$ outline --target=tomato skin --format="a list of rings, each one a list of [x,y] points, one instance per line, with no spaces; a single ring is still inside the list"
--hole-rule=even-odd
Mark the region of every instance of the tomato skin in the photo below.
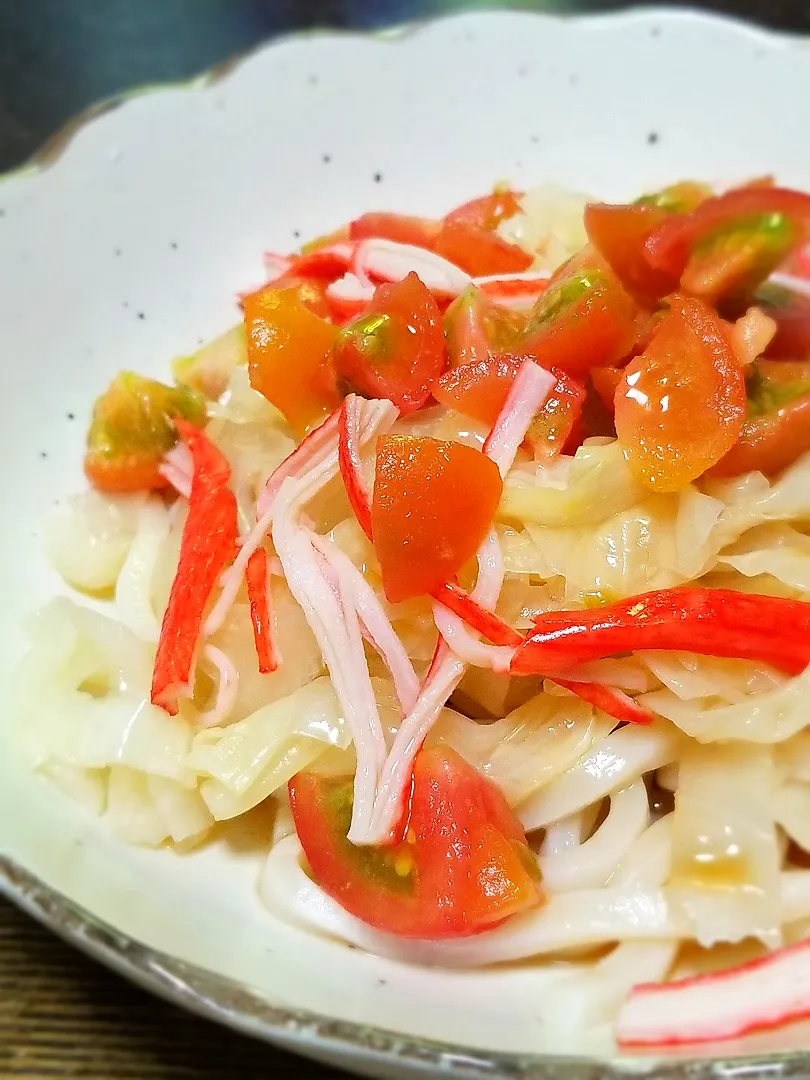
[[[519,200],[523,193],[509,190],[497,190],[489,194],[473,199],[457,207],[445,216],[444,221],[454,223],[459,222],[482,229],[493,230],[504,220],[520,212]]]
[[[242,306],[244,312],[244,306],[248,298],[269,288],[278,291],[294,290],[303,304],[321,318],[328,319],[331,313],[331,308],[326,293],[326,289],[329,282],[328,278],[314,276],[309,278],[290,271],[273,280],[270,284],[242,297]]]
[[[566,373],[558,369],[551,371],[558,380],[546,399],[539,413],[532,422],[527,432],[527,440],[531,446],[536,461],[549,461],[562,452],[569,440],[576,437],[576,426],[579,421],[586,394],[584,385]]]
[[[777,331],[765,352],[766,356],[793,359],[810,358],[810,297],[767,283],[755,297],[756,302],[768,316],[776,321]]]
[[[595,252],[587,250],[562,266],[555,274],[531,313],[521,349],[545,368],[557,367],[574,374],[586,372],[590,367],[615,364],[629,354],[639,338],[639,309],[612,271],[602,264]]]
[[[280,290],[270,287],[245,297],[244,306],[250,385],[279,408],[293,429],[301,435],[324,420],[340,403],[332,361],[332,350],[338,331],[334,326],[319,317],[302,302],[297,290]]]
[[[350,223],[349,230],[350,239],[355,240],[377,238],[422,247],[432,251],[441,227],[441,222],[426,218],[385,212],[371,212],[362,215]]]
[[[341,330],[335,345],[335,366],[341,380],[359,394],[376,398],[388,398],[404,412],[416,410],[427,402],[432,381],[439,376],[445,364],[444,338],[440,310],[433,295],[412,271],[403,281],[379,286],[365,315]]]
[[[707,305],[696,299],[677,295],[670,298],[670,307],[661,320],[645,351],[627,365],[615,396],[615,422],[617,434],[626,449],[629,464],[646,485],[658,491],[676,491],[720,460],[737,440],[745,415],[746,401],[744,375],[728,336],[727,327]]]
[[[628,205],[590,204],[585,208],[584,221],[588,237],[610,266],[628,292],[645,304],[651,304],[677,287],[677,277],[652,267],[647,259],[645,245],[650,234],[671,216],[666,210],[656,205],[636,204]]]
[[[757,387],[749,398],[749,412],[736,443],[711,471],[714,476],[732,476],[751,471],[760,471],[771,478],[791,465],[800,455],[810,449],[810,362],[770,361],[760,360],[755,366]]]
[[[607,367],[596,367],[590,369],[589,375],[594,389],[599,398],[609,412],[613,416],[616,391],[623,378],[623,371],[617,368]]]
[[[203,425],[206,417],[205,401],[200,394],[188,387],[172,387],[130,372],[121,372],[94,404],[84,460],[84,472],[91,484],[99,490],[111,493],[157,490],[168,485],[159,470],[164,454],[178,442],[174,418],[183,418],[198,426]]]
[[[433,396],[443,405],[492,426],[500,413],[521,362],[508,355],[495,355],[447,371],[433,386]]]
[[[460,220],[445,220],[435,242],[434,251],[473,277],[524,272],[533,263],[533,256],[516,245],[510,243],[491,230]]]
[[[405,937],[435,939],[470,935],[491,928],[509,916],[540,903],[541,894],[523,831],[497,788],[449,748],[423,749],[415,759],[410,810],[405,838],[397,844],[382,848],[355,847],[346,840],[351,813],[352,777],[321,777],[314,773],[299,773],[289,783],[290,800],[297,832],[316,882],[350,913],[378,929]]]
[[[810,196],[800,192],[768,186],[747,186],[707,200],[690,213],[674,217],[660,225],[645,242],[646,256],[651,266],[680,280],[682,289],[711,300],[752,289],[808,237],[810,230]]]
[[[389,601],[396,602],[431,592],[453,578],[475,553],[491,523],[501,497],[502,481],[496,465],[477,450],[463,444],[413,436],[389,435],[378,439],[374,490],[372,502],[372,528],[375,548],[380,564],[384,590]]]

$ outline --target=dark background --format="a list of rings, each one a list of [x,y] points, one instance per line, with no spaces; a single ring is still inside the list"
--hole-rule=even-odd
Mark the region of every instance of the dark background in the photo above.
[[[459,0],[0,0],[0,171],[22,163],[68,118],[93,102],[134,85],[179,79],[195,74],[278,33],[311,26],[364,28],[388,25],[463,9],[498,5]],[[0,1078],[82,1077],[86,1080],[162,1080],[223,1077],[244,1080],[291,1075],[304,1080],[328,1080],[339,1075],[220,1030],[154,1000],[76,954],[0,901]],[[717,0],[689,4],[750,19],[781,30],[810,32],[810,0]],[[517,0],[508,6],[556,12],[604,11],[625,5],[595,0]]]

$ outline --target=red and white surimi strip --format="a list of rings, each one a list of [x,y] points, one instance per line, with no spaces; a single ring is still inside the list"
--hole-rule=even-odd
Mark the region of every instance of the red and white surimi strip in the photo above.
[[[766,957],[727,970],[668,983],[643,984],[635,987],[619,1011],[615,1031],[618,1044],[623,1047],[680,1045],[717,1042],[776,1027],[810,1016],[810,940],[781,949]]]
[[[502,477],[505,477],[535,415],[556,383],[555,376],[528,359],[520,367],[511,387],[505,403],[495,424],[484,443],[483,452],[497,464]]]
[[[359,616],[364,631],[364,635],[383,660],[390,671],[399,702],[406,715],[414,707],[419,691],[419,680],[410,658],[395,631],[376,593],[360,571],[343,551],[327,538],[317,535],[313,540],[317,551],[322,555],[330,570],[333,583],[346,595],[350,596]]]
[[[338,473],[338,431],[340,410],[336,410],[324,423],[310,433],[278,467],[270,477],[257,503],[258,520],[252,530],[243,540],[234,563],[223,575],[220,594],[205,622],[204,633],[209,637],[221,626],[240,588],[250,556],[262,542],[271,526],[274,502],[283,483],[289,478],[309,473],[312,496]],[[361,443],[389,428],[397,418],[399,410],[389,401],[370,402],[365,413],[360,437]]]
[[[289,478],[283,484],[273,508],[272,535],[274,545],[283,566],[288,587],[303,611],[323,656],[346,723],[351,733],[357,757],[352,816],[348,837],[353,841],[369,829],[379,771],[385,758],[386,748],[378,709],[366,662],[357,610],[339,577],[337,594],[321,565],[321,557],[313,544],[314,536],[295,520],[300,508],[311,495],[306,476],[302,481]]]
[[[791,274],[781,273],[774,273],[768,280],[772,283],[805,296],[810,297],[810,279],[804,277]]]
[[[354,260],[354,267],[359,266],[362,273],[357,275],[361,282],[372,278],[385,282],[402,281],[410,272],[415,272],[430,291],[451,298],[460,294],[471,282],[471,277],[454,264],[440,256],[423,248],[382,239],[368,239],[359,243]]]
[[[359,524],[366,536],[370,539],[372,535],[371,512],[371,498],[363,471],[360,453],[360,436],[365,405],[366,401],[353,393],[346,397],[340,410],[338,445],[340,471],[349,501]]]

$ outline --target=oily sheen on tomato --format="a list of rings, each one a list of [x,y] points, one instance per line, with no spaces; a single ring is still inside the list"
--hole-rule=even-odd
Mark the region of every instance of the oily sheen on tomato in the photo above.
[[[404,412],[414,411],[424,405],[430,395],[431,382],[444,370],[445,358],[441,313],[433,296],[415,273],[411,272],[403,281],[378,286],[366,314],[340,331],[334,349],[335,365],[339,379],[351,390],[368,397],[389,399]]]
[[[453,579],[478,548],[493,520],[502,492],[502,481],[496,465],[477,450],[456,442],[414,436],[390,435],[378,439],[372,507],[372,527],[375,549],[380,565],[384,590],[389,601],[394,602],[429,593]]]
[[[267,288],[245,297],[244,308],[250,385],[279,409],[296,432],[303,434],[324,420],[340,403],[332,362],[332,351],[338,329],[311,311],[296,289],[281,290]]]
[[[615,427],[632,468],[646,484],[657,491],[676,491],[707,470],[725,455],[738,438],[745,416],[746,400],[744,376],[727,333],[726,326],[711,308],[693,297],[674,296],[644,352],[628,363],[615,395]]]
[[[583,373],[593,366],[614,364],[629,354],[639,337],[639,308],[595,250],[585,249],[557,271],[531,313],[521,350],[546,368],[557,367],[574,374]]]
[[[421,751],[415,759],[410,807],[402,841],[380,848],[354,846],[347,839],[353,800],[353,778],[300,773],[289,783],[290,800],[298,836],[316,882],[349,912],[375,928],[406,937],[439,939],[479,933],[540,902],[539,874],[521,828],[500,791],[452,750],[438,747]]]

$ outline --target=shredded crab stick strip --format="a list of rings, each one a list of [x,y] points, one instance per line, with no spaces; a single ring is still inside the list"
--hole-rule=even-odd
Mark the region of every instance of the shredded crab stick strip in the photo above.
[[[217,692],[215,701],[211,709],[205,712],[201,712],[198,719],[199,724],[206,727],[214,727],[219,725],[229,716],[233,709],[237,698],[239,679],[238,672],[232,661],[223,651],[207,643],[203,649],[203,656],[216,667],[218,675]]]
[[[257,548],[248,559],[246,570],[246,579],[248,598],[259,672],[264,674],[276,671],[281,661],[277,643],[270,599],[268,576],[268,558],[264,548]]]
[[[415,757],[432,725],[463,676],[465,665],[440,641],[416,704],[400,725],[380,776],[374,808],[373,823],[360,842],[379,843],[389,838],[397,822]],[[489,455],[496,463],[502,476],[508,472],[531,421],[555,383],[554,377],[533,362],[528,361],[522,365],[512,385],[500,416],[489,438]],[[482,607],[494,609],[500,593],[504,575],[503,564],[495,531],[491,530],[478,552],[478,578],[471,598]],[[523,430],[509,419],[512,410],[518,410],[525,423]],[[497,431],[497,439],[491,436]]]
[[[740,1037],[753,1032],[770,1029],[810,1016],[810,940],[783,948],[763,958],[726,970],[668,983],[652,983],[635,986],[620,1009],[616,1025],[617,1042],[624,1047],[677,1045],[713,1042]]]
[[[346,721],[353,738],[357,756],[352,822],[348,836],[353,841],[365,834],[370,825],[374,796],[380,769],[385,759],[386,749],[382,728],[364,651],[355,587],[338,560],[336,590],[322,564],[325,556],[317,549],[318,539],[299,519],[305,505],[339,471],[337,437],[333,432],[330,449],[324,446],[314,457],[314,464],[298,478],[287,475],[267,512],[271,516],[272,537],[289,589],[303,610],[324,658]],[[399,412],[390,402],[367,402],[361,436],[361,444],[391,425]]]
[[[536,619],[533,628],[516,652],[510,669],[516,674],[542,674],[544,670],[560,670],[576,664],[642,649],[680,650],[706,655],[761,661],[793,675],[802,672],[810,661],[810,603],[721,589],[704,589],[683,587],[646,593],[590,611],[544,613]]]
[[[372,534],[371,511],[371,500],[362,466],[360,454],[360,437],[365,400],[353,394],[344,399],[339,416],[339,463],[341,474],[349,501],[359,524],[366,536],[371,540]]]
[[[335,580],[344,593],[351,596],[367,638],[386,664],[392,676],[396,693],[405,715],[414,707],[419,694],[419,680],[410,658],[395,631],[378,597],[361,572],[333,542],[317,535],[312,541],[330,568]]]
[[[455,654],[466,662],[475,666],[489,667],[498,672],[508,672],[517,648],[523,643],[523,637],[494,613],[481,607],[455,583],[448,583],[434,593],[434,619],[442,637]],[[621,690],[582,678],[556,676],[549,671],[543,671],[547,678],[610,715],[621,721],[646,724],[653,720],[653,715]],[[470,626],[496,644],[488,646],[482,643],[466,627]]]
[[[151,701],[173,715],[178,711],[178,697],[189,695],[195,656],[205,608],[224,568],[234,557],[237,537],[237,506],[235,497],[229,486],[230,467],[225,457],[200,429],[179,418],[175,422],[179,433],[190,450],[194,468],[187,517],[183,530],[178,566],[163,619],[153,672]]]
[[[305,478],[301,481],[286,479],[274,505],[272,531],[273,542],[284,569],[288,587],[303,610],[324,658],[345,719],[353,738],[357,757],[351,827],[348,836],[352,840],[369,828],[377,781],[386,750],[381,723],[364,653],[358,614],[339,578],[337,594],[321,566],[321,557],[314,546],[312,534],[295,520],[301,507],[313,494],[313,485]]]
[[[274,501],[283,483],[287,478],[300,476],[306,470],[318,470],[320,486],[324,486],[338,472],[339,466],[337,441],[340,410],[336,410],[324,423],[310,433],[278,467],[268,480],[257,504],[257,522],[249,534],[243,539],[237,556],[221,583],[221,592],[205,622],[205,635],[210,636],[220,628],[237,594],[246,571],[249,558],[261,543],[271,526]],[[366,411],[361,436],[361,443],[371,437],[372,429],[378,434],[390,427],[398,417],[398,410],[389,401],[374,401]]]

